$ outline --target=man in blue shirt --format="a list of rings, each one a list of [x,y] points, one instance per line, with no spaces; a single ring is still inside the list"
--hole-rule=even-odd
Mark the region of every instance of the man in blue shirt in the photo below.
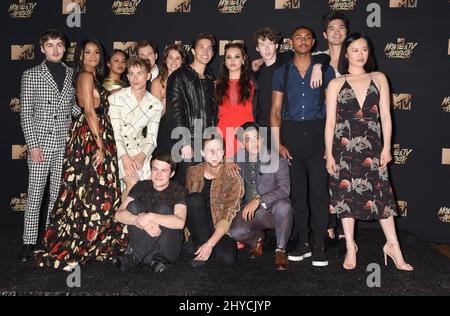
[[[291,38],[295,55],[293,60],[275,71],[273,82],[273,101],[271,115],[272,137],[275,147],[279,149],[279,154],[290,161],[291,169],[291,184],[292,190],[291,197],[294,209],[294,226],[291,238],[298,239],[298,247],[289,253],[289,261],[299,261],[312,256],[312,266],[327,266],[328,262],[324,247],[324,240],[329,219],[328,213],[329,209],[328,178],[324,156],[325,149],[324,138],[324,131],[326,110],[324,94],[329,82],[336,76],[332,67],[328,67],[323,76],[323,86],[319,88],[312,88],[309,84],[313,68],[311,53],[316,42],[314,33],[310,28],[301,26],[295,29],[292,33]],[[311,214],[311,228],[314,238],[315,246],[312,252],[309,239],[309,218]]]

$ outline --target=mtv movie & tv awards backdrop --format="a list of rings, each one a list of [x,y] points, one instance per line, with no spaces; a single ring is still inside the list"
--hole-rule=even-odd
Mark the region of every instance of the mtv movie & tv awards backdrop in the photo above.
[[[281,50],[291,49],[287,37],[295,26],[308,25],[317,32],[319,50],[326,50],[326,42],[322,36],[320,17],[329,10],[339,10],[345,13],[351,21],[350,30],[366,33],[373,41],[379,69],[387,74],[391,84],[394,127],[393,148],[394,160],[391,166],[392,179],[402,218],[398,221],[401,228],[409,230],[424,240],[450,242],[450,0],[148,0],[2,0],[0,6],[2,35],[0,57],[3,69],[2,89],[0,93],[1,111],[1,139],[0,164],[2,171],[2,191],[0,201],[0,220],[2,224],[21,224],[26,201],[27,181],[26,147],[20,124],[20,81],[23,71],[41,62],[43,58],[38,42],[40,33],[49,28],[61,29],[70,39],[66,61],[72,66],[76,45],[86,38],[97,38],[108,51],[118,47],[134,55],[136,41],[147,39],[157,43],[161,55],[165,46],[178,41],[188,50],[192,37],[202,31],[213,32],[219,42],[217,55],[211,69],[216,70],[225,44],[231,41],[241,41],[245,43],[252,58],[259,57],[251,40],[254,30],[270,25],[286,37],[281,46]]]

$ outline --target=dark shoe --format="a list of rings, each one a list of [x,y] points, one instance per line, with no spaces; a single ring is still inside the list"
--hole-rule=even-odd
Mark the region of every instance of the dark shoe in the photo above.
[[[292,237],[288,242],[286,249],[287,253],[289,253],[294,252],[297,248],[299,244],[299,241],[297,237]]]
[[[312,265],[315,267],[325,267],[329,265],[328,260],[326,256],[325,251],[323,248],[318,248],[320,249],[314,249],[312,255]]]
[[[163,262],[156,260],[151,263],[151,269],[153,273],[162,273],[168,270],[171,264]]]
[[[153,256],[153,259],[151,263],[151,268],[152,272],[157,273],[161,273],[169,269],[170,265],[170,264],[167,258],[163,255],[159,253],[155,253]]]
[[[337,236],[335,236],[335,238],[328,237],[330,236],[328,234],[325,238],[325,245],[326,249],[329,249],[338,247],[338,243],[339,241]]]
[[[299,246],[294,250],[295,251],[289,252],[288,259],[291,261],[298,262],[302,261],[307,258],[311,257],[312,253],[309,245],[303,244],[305,245]]]
[[[254,259],[259,258],[262,256],[263,252],[264,237],[261,237],[258,242],[256,246],[257,247],[252,248],[249,253],[251,259]]]
[[[339,256],[345,256],[347,252],[346,239],[347,238],[340,238],[338,242],[339,245],[338,250]]]
[[[287,255],[285,251],[276,251],[275,256],[275,269],[280,271],[287,270],[288,268],[288,259]]]
[[[33,251],[34,253],[35,245],[24,245],[21,250],[19,256],[19,261],[22,263],[27,263],[33,260],[34,258]]]
[[[191,266],[195,268],[203,266],[207,263],[207,261],[203,261],[192,259],[191,262]]]
[[[137,256],[133,254],[125,254],[124,256],[118,257],[115,263],[116,266],[119,271],[126,273],[132,272],[136,269],[140,262]]]

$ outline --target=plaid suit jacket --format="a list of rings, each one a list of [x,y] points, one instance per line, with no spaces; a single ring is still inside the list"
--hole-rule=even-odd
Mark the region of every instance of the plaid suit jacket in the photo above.
[[[65,65],[66,69],[66,76],[62,91],[60,92],[44,61],[39,65],[24,72],[22,77],[21,86],[21,103],[22,107],[21,116],[21,124],[29,151],[35,148],[50,149],[65,147],[68,131],[72,120],[72,115],[76,116],[82,112],[76,104],[76,94],[72,84],[73,80],[73,70]]]

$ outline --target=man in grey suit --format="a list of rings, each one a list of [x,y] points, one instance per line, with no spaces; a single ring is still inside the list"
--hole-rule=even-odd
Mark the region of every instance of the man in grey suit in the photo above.
[[[48,217],[58,196],[61,180],[66,140],[73,115],[78,115],[80,111],[75,102],[75,92],[73,86],[73,70],[61,62],[65,53],[67,40],[61,32],[54,30],[49,30],[41,35],[40,42],[41,52],[47,57],[41,64],[24,72],[22,77],[21,88],[21,124],[28,149],[28,157],[29,179],[27,205],[25,210],[23,243],[24,245],[19,258],[23,263],[32,259],[32,253],[37,242],[38,237],[40,210],[45,188],[50,173],[50,198],[46,223],[48,226]]]
[[[230,232],[231,236],[236,240],[251,246],[250,255],[252,259],[262,256],[264,237],[264,230],[274,228],[277,240],[277,247],[275,255],[275,269],[285,271],[288,267],[288,260],[286,252],[286,248],[291,232],[293,221],[293,211],[290,200],[290,181],[288,161],[277,154],[273,156],[265,150],[260,133],[260,127],[255,123],[245,123],[238,132],[238,139],[244,145],[245,150],[241,149],[237,154],[236,159],[245,187],[244,206],[233,222]]]

